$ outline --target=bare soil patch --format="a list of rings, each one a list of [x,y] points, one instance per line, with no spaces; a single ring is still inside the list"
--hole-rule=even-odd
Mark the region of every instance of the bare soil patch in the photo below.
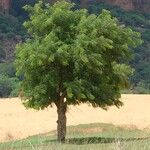
[[[150,95],[122,95],[122,101],[124,102],[124,106],[119,109],[115,107],[111,107],[108,111],[103,110],[100,108],[92,108],[85,104],[78,106],[70,106],[67,115],[68,118],[67,125],[73,125],[93,123],[112,123],[116,125],[124,125],[128,128],[136,127],[141,129],[145,129],[150,128]],[[49,108],[42,111],[28,110],[22,105],[19,98],[13,98],[11,99],[0,99],[0,142],[5,141],[13,139],[19,139],[27,137],[35,134],[39,134],[48,132],[56,129],[56,123],[57,117],[56,108]],[[90,129],[93,130],[87,132],[94,132],[98,129]]]

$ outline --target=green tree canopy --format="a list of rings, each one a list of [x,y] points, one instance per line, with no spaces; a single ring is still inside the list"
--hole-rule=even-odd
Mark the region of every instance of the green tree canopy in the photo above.
[[[34,7],[26,6],[25,9],[30,13],[30,19],[24,23],[24,25],[32,37],[21,44],[17,45],[16,58],[17,74],[24,74],[24,80],[22,86],[24,103],[26,107],[30,107],[36,109],[43,109],[54,103],[57,107],[58,119],[57,123],[58,137],[58,141],[64,141],[66,134],[66,110],[68,105],[74,105],[82,103],[89,103],[95,107],[99,107],[106,109],[110,106],[114,105],[118,107],[122,105],[122,103],[119,99],[121,95],[120,90],[128,85],[128,76],[133,72],[129,65],[122,63],[128,61],[131,55],[130,49],[141,43],[140,34],[131,30],[130,28],[126,28],[124,25],[120,25],[116,18],[112,17],[109,11],[103,10],[101,14],[97,16],[93,14],[89,14],[86,9],[77,10],[73,10],[74,4],[64,1],[57,2],[52,6],[51,6],[42,2],[37,3]]]

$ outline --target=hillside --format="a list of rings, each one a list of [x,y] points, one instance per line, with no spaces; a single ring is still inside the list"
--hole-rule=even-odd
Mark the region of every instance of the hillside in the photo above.
[[[30,0],[22,1],[20,0],[6,1],[1,0],[0,3],[1,12],[0,15],[0,97],[16,96],[18,92],[19,86],[19,81],[21,78],[16,78],[15,73],[15,69],[13,65],[15,45],[20,42],[28,38],[28,36],[25,30],[22,25],[25,19],[29,16],[23,11],[22,7],[26,4],[34,5],[35,0]],[[137,31],[141,32],[144,43],[138,48],[133,50],[134,54],[131,64],[135,70],[134,76],[131,79],[132,86],[129,92],[136,93],[150,93],[150,77],[149,79],[150,70],[150,17],[149,13],[146,13],[134,11],[128,11],[131,9],[124,10],[119,7],[110,4],[110,0],[105,0],[108,2],[106,3],[101,2],[101,0],[93,1],[84,0],[81,4],[79,0],[72,0],[77,3],[77,8],[82,7],[87,7],[90,13],[98,14],[104,8],[110,10],[113,16],[117,17],[121,24],[125,24],[130,27]],[[142,10],[150,6],[149,3],[150,1],[146,0],[141,1],[137,0],[131,1],[127,0],[126,4],[130,5],[134,6],[134,10]],[[119,1],[122,2],[117,4],[122,7],[123,1]],[[115,4],[117,0],[113,0],[111,4]],[[3,5],[3,10],[2,8]]]
[[[5,13],[6,13],[10,10],[11,6],[11,0],[0,0],[0,10]]]
[[[143,11],[149,13],[150,11],[150,1],[148,0],[80,0],[82,1],[78,0],[72,0],[79,3],[81,3],[79,4],[83,7],[87,7],[89,4],[99,2],[97,3],[102,2],[103,2],[118,6],[126,10],[137,10],[143,12]],[[0,7],[3,11],[8,12],[12,7],[12,5],[17,1],[15,0],[1,0],[0,3]],[[22,3],[26,3],[30,2],[28,0],[23,2],[20,1],[20,0],[17,2]],[[49,2],[54,2],[57,0],[46,0]]]

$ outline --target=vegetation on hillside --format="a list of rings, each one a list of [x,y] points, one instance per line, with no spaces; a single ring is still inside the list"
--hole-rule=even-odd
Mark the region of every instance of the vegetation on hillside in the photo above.
[[[16,17],[9,15],[7,16],[3,14],[0,14],[0,97],[17,96],[18,96],[19,85],[20,83],[19,79],[16,77],[15,72],[16,74],[15,68],[13,64],[14,56],[14,49],[17,42],[15,41],[18,39],[23,39],[23,38],[26,34],[26,33],[18,19]]]

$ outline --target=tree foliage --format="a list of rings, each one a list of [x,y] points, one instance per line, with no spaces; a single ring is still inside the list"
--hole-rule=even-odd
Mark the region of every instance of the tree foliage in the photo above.
[[[99,14],[104,8],[111,11],[112,15],[118,18],[119,21],[125,24],[130,27],[134,30],[140,32],[142,36],[143,43],[140,47],[133,49],[133,58],[131,62],[130,61],[131,66],[135,69],[134,74],[130,79],[132,86],[132,88],[127,92],[136,93],[140,93],[145,94],[150,93],[150,81],[149,77],[150,71],[150,43],[150,34],[149,30],[150,24],[150,15],[145,13],[133,11],[125,11],[122,9],[116,6],[115,8],[114,6],[104,3],[95,3],[90,6],[89,7],[90,14],[91,13]]]
[[[62,2],[58,2],[52,6],[46,5],[40,2],[33,7],[27,6],[24,8],[30,12],[30,20],[25,22],[24,24],[32,38],[17,46],[16,59],[17,73],[24,73],[24,78],[23,89],[25,94],[25,98],[27,106],[39,109],[43,109],[58,100],[58,92],[62,94],[67,99],[66,104],[78,104],[82,102],[88,102],[95,106],[99,106],[103,108],[113,105],[119,106],[122,104],[119,100],[120,96],[120,89],[127,85],[128,76],[132,72],[131,68],[127,65],[120,63],[122,59],[124,60],[128,60],[130,56],[130,49],[137,46],[141,42],[139,33],[135,32],[130,29],[120,25],[116,18],[112,17],[109,11],[103,10],[101,14],[97,16],[93,14],[88,14],[87,10],[72,10],[73,4],[64,1]]]

